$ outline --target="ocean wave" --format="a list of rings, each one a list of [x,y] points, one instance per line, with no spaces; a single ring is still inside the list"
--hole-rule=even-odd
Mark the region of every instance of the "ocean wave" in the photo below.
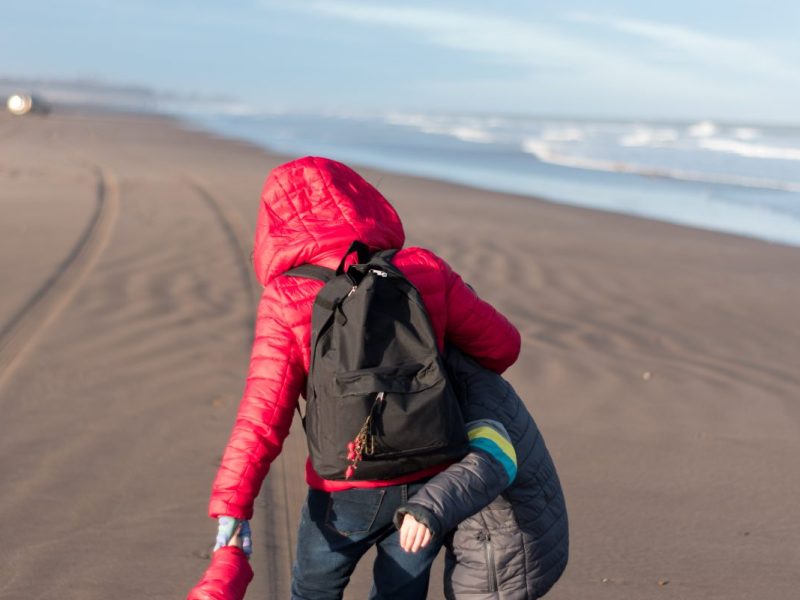
[[[414,127],[421,129],[436,124],[437,120],[429,115],[418,113],[389,113],[384,116],[384,120],[389,124],[396,125]]]
[[[657,168],[621,161],[614,161],[564,154],[555,150],[547,143],[540,138],[531,138],[523,141],[521,147],[523,152],[533,155],[542,162],[555,165],[588,170],[618,173],[632,174],[647,177],[653,177],[683,181],[729,185],[756,189],[775,190],[793,192],[800,192],[800,184],[791,183],[777,180],[765,179],[715,173],[706,173],[677,169]]]
[[[738,127],[733,129],[732,134],[738,139],[742,140],[747,141],[761,137],[762,134],[761,131],[755,128],[747,127]]]
[[[445,135],[456,138],[463,141],[477,143],[491,143],[495,139],[488,129],[493,126],[498,126],[498,120],[489,118],[489,123],[485,123],[486,120],[477,118],[455,118],[414,113],[391,113],[385,116],[385,121],[390,124],[415,128],[426,134]]]
[[[713,122],[705,120],[694,124],[688,127],[688,134],[692,137],[701,138],[706,137],[710,137],[716,134],[718,130],[718,128]]]
[[[546,141],[555,142],[570,142],[583,140],[585,137],[585,129],[573,126],[562,128],[552,128],[552,127],[544,129],[541,138]]]
[[[761,144],[754,144],[741,141],[722,138],[711,138],[698,141],[698,146],[704,149],[719,152],[738,155],[750,158],[769,159],[800,161],[800,148],[773,146]]]
[[[443,131],[446,135],[450,135],[463,141],[479,143],[489,143],[493,141],[494,137],[486,131],[482,129],[464,126],[449,128]]]
[[[656,147],[670,144],[676,142],[679,138],[679,133],[675,129],[667,128],[637,127],[631,132],[619,137],[619,144],[628,147]]]

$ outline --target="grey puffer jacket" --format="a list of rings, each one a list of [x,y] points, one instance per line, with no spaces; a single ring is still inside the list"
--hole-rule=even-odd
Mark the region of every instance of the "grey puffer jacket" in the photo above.
[[[516,476],[509,487],[509,478],[515,476],[506,459],[506,465],[489,448],[474,446],[466,457],[432,479],[396,513],[398,527],[404,513],[409,513],[429,528],[435,536],[448,535],[445,545],[447,549],[444,589],[447,599],[487,600],[491,599],[516,600],[539,598],[551,588],[565,570],[568,557],[568,521],[563,493],[553,462],[536,424],[512,386],[498,375],[484,368],[453,349],[448,354],[448,363],[464,404],[465,422],[494,422],[500,425],[492,435],[503,446],[505,433],[513,448],[505,453],[516,454]]]

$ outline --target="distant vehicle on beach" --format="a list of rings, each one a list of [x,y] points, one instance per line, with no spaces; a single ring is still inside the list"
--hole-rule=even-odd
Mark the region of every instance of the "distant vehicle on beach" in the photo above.
[[[10,95],[6,104],[8,111],[14,115],[20,116],[32,113],[46,114],[50,112],[50,106],[45,101],[38,97],[27,94],[17,94]]]

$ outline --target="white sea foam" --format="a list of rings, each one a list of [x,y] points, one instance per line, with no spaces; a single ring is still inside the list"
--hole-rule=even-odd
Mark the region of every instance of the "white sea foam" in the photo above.
[[[769,159],[800,161],[800,148],[794,147],[786,147],[772,146],[761,144],[755,144],[734,140],[722,138],[712,138],[699,141],[698,144],[701,148],[718,152],[733,154],[750,158]]]
[[[426,134],[447,135],[467,142],[480,143],[489,143],[495,140],[489,130],[492,125],[487,126],[485,120],[471,117],[453,117],[430,115],[415,113],[390,113],[384,117],[389,124],[415,128]]]
[[[521,147],[523,152],[534,155],[535,157],[544,162],[551,162],[557,159],[557,155],[553,153],[548,144],[539,137],[523,140]]]
[[[567,142],[583,140],[585,136],[584,130],[580,128],[572,126],[573,127],[557,128],[549,127],[545,128],[541,136],[544,141]]]
[[[692,125],[688,128],[688,132],[691,137],[696,137],[700,138],[705,137],[709,137],[717,133],[717,127],[712,121],[702,121]]]
[[[536,156],[540,161],[555,165],[594,170],[616,172],[626,172],[626,165],[622,163],[560,153],[552,148],[552,146],[540,138],[530,138],[522,141],[521,148],[523,152]]]
[[[469,143],[511,143],[546,163],[598,171],[617,172],[701,182],[728,184],[756,188],[797,191],[800,181],[784,168],[772,164],[767,169],[751,164],[721,163],[714,153],[731,154],[745,158],[800,161],[800,141],[790,137],[788,143],[770,144],[761,129],[745,126],[722,127],[710,121],[702,121],[681,127],[646,123],[562,121],[550,121],[538,119],[510,119],[501,117],[411,113],[392,113],[384,116],[386,123],[414,128],[424,134],[444,135]]]
[[[740,186],[748,188],[800,192],[800,183],[793,183],[771,179],[692,171],[680,169],[656,168],[628,162],[606,160],[566,154],[557,152],[548,144],[539,138],[531,138],[523,141],[521,148],[523,152],[536,156],[540,161],[554,165],[598,171],[634,174],[647,177],[654,177],[677,180]]]
[[[675,130],[671,128],[656,128],[639,126],[631,132],[619,137],[619,145],[630,147],[637,147],[660,146],[667,145],[677,141],[679,137],[679,133]]]
[[[420,128],[420,129],[432,123],[432,119],[431,116],[419,113],[389,113],[384,116],[387,123],[395,125],[407,126]]]
[[[755,128],[745,127],[738,127],[733,130],[733,135],[738,139],[746,141],[752,140],[762,136],[761,131]]]
[[[445,131],[446,133],[464,141],[480,143],[490,143],[494,138],[485,130],[478,128],[463,126],[458,127],[454,127]]]

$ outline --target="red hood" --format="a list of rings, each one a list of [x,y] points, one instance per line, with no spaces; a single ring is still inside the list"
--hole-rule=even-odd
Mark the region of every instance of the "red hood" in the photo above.
[[[342,163],[319,157],[305,157],[275,168],[268,177],[263,188],[255,236],[254,263],[256,274],[262,285],[266,285],[275,277],[296,266],[307,263],[335,267],[353,240],[359,240],[374,249],[401,248],[404,242],[404,233],[401,221],[395,210],[377,190],[354,171]]]

